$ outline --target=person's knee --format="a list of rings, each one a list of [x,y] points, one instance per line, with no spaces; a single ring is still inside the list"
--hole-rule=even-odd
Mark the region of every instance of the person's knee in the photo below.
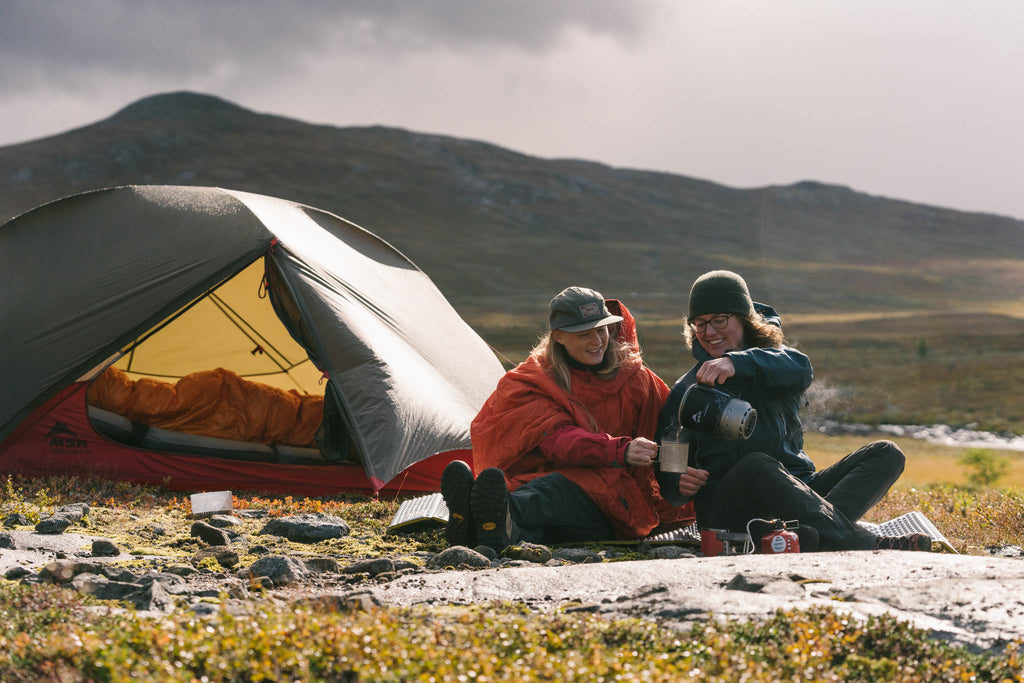
[[[887,440],[882,440],[875,443],[878,455],[878,460],[883,463],[885,467],[897,477],[901,475],[905,469],[906,457],[898,445],[891,441]]]

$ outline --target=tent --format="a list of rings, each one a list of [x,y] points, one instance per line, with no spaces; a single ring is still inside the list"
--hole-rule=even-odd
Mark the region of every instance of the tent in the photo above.
[[[453,457],[470,458],[469,424],[504,371],[493,353],[453,309],[426,274],[381,238],[333,214],[276,198],[210,187],[127,186],[74,195],[39,207],[0,225],[0,268],[4,281],[0,314],[0,473],[93,476],[161,485],[172,490],[249,490],[323,496],[343,491],[392,492],[437,490],[441,470]],[[279,443],[260,431],[268,421],[304,414],[306,443]],[[163,401],[173,394],[175,415],[128,405],[144,388]],[[211,434],[186,422],[208,402],[206,422],[220,422],[221,431]],[[101,384],[117,407],[94,404]]]

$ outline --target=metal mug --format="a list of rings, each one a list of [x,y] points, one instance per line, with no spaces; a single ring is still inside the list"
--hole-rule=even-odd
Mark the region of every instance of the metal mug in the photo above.
[[[689,444],[685,442],[669,441],[663,440],[659,446],[658,456],[660,463],[660,469],[662,472],[685,473],[687,469]]]

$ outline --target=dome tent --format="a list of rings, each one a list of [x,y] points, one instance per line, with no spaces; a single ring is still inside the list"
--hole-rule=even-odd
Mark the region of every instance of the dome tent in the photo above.
[[[43,205],[0,226],[0,266],[7,282],[1,304],[0,472],[92,474],[186,489],[234,488],[318,495],[344,490],[380,491],[390,484],[410,490],[433,490],[448,453],[469,448],[469,424],[503,372],[500,363],[422,271],[382,239],[333,214],[272,197],[208,187],[129,186],[84,193]],[[197,370],[218,368],[252,381],[303,394],[322,392],[325,421],[318,439],[319,453],[295,452],[269,444],[222,443],[204,438],[158,439],[160,430],[127,421],[122,439],[85,400],[89,383],[111,364],[131,377],[173,380]]]

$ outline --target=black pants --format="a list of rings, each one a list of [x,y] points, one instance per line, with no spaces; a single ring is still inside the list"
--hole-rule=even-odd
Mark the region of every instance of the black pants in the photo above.
[[[509,512],[518,529],[519,537],[511,539],[543,544],[608,540],[615,538],[613,527],[603,513],[582,488],[560,473],[552,473],[533,480],[509,493]]]
[[[700,501],[696,509],[701,527],[745,531],[748,520],[755,518],[798,520],[800,525],[813,527],[819,533],[819,549],[824,550],[873,549],[876,536],[855,523],[885,495],[904,469],[905,457],[897,445],[889,441],[876,441],[850,454],[830,467],[815,473],[805,482],[793,476],[772,456],[762,453],[752,453],[745,456],[725,474],[710,501]]]

